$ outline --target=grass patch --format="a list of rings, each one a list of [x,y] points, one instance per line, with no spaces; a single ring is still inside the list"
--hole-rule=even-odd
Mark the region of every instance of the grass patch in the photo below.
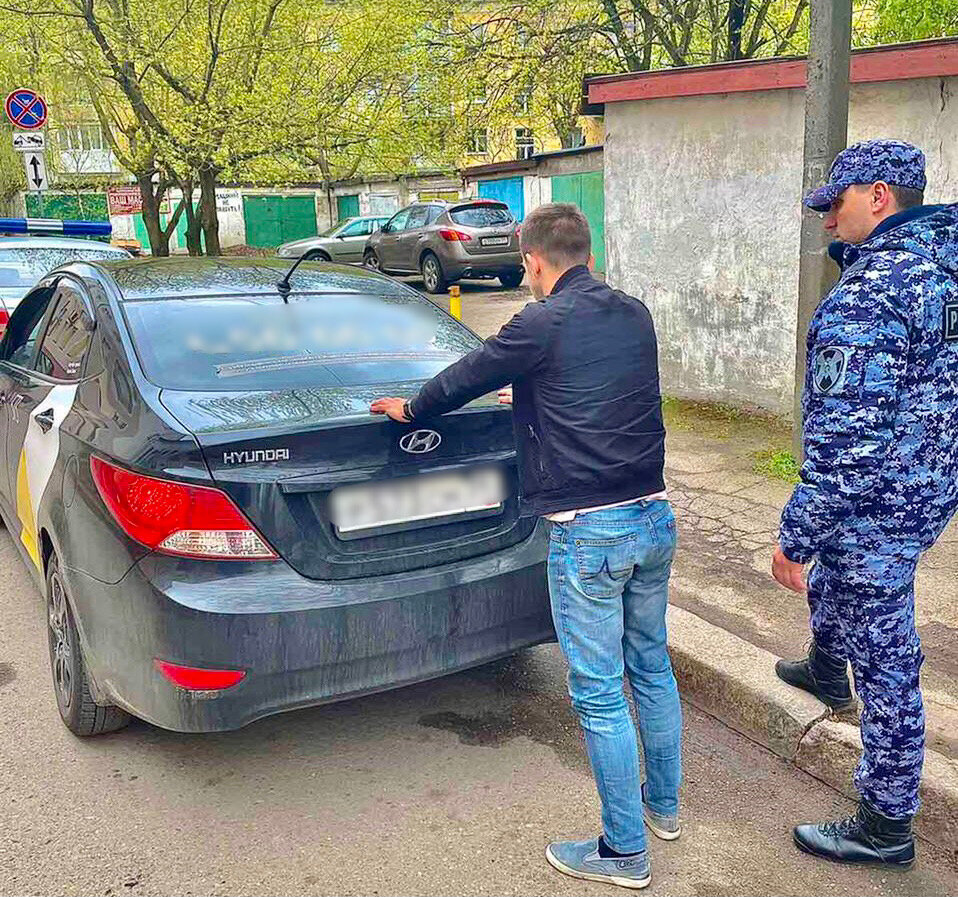
[[[778,479],[790,484],[795,484],[799,482],[799,466],[791,452],[784,449],[769,449],[755,453],[754,471],[774,479]]]
[[[708,438],[727,439],[733,436],[762,439],[762,443],[788,441],[789,426],[781,419],[754,409],[747,409],[726,404],[700,402],[665,396],[662,401],[663,417],[667,430],[691,431]]]

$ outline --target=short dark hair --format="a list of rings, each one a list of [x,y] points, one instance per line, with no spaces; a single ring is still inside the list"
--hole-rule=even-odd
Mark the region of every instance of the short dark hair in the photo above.
[[[522,223],[520,231],[520,248],[522,253],[534,252],[542,256],[555,268],[564,268],[588,263],[591,253],[591,233],[588,220],[578,207],[570,203],[551,203],[540,206],[530,213]]]
[[[889,185],[891,191],[896,200],[899,210],[902,211],[922,205],[924,200],[924,195],[923,190],[917,188],[894,185]]]

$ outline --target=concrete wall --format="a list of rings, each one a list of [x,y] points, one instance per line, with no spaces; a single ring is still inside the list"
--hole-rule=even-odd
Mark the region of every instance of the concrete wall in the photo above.
[[[606,106],[605,182],[608,277],[611,284],[642,297],[652,310],[657,325],[664,392],[677,396],[758,406],[790,415],[793,389],[804,105],[803,90],[771,91],[611,103]],[[852,87],[849,141],[891,135],[916,143],[928,154],[929,201],[958,200],[958,77],[856,85]]]

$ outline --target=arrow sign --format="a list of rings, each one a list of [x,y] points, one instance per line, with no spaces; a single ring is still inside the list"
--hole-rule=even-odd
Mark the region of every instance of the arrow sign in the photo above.
[[[32,191],[42,191],[48,189],[48,182],[43,153],[31,152],[23,154],[28,189]]]
[[[20,152],[43,151],[45,147],[45,140],[43,131],[13,132],[13,150]]]

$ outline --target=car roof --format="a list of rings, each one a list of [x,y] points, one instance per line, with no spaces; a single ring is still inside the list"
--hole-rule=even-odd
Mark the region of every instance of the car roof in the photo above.
[[[110,244],[88,239],[45,236],[14,236],[6,237],[0,236],[0,249],[52,249],[81,250],[90,249],[114,251],[118,257],[128,258],[130,254],[125,249]]]
[[[291,267],[289,260],[264,258],[214,258],[181,257],[158,259],[134,259],[123,261],[99,261],[92,266],[110,275],[125,300],[150,300],[239,295],[279,295],[276,284]],[[291,279],[292,293],[352,293],[369,296],[416,297],[415,291],[380,274],[353,266],[328,263],[306,262],[299,266]]]

